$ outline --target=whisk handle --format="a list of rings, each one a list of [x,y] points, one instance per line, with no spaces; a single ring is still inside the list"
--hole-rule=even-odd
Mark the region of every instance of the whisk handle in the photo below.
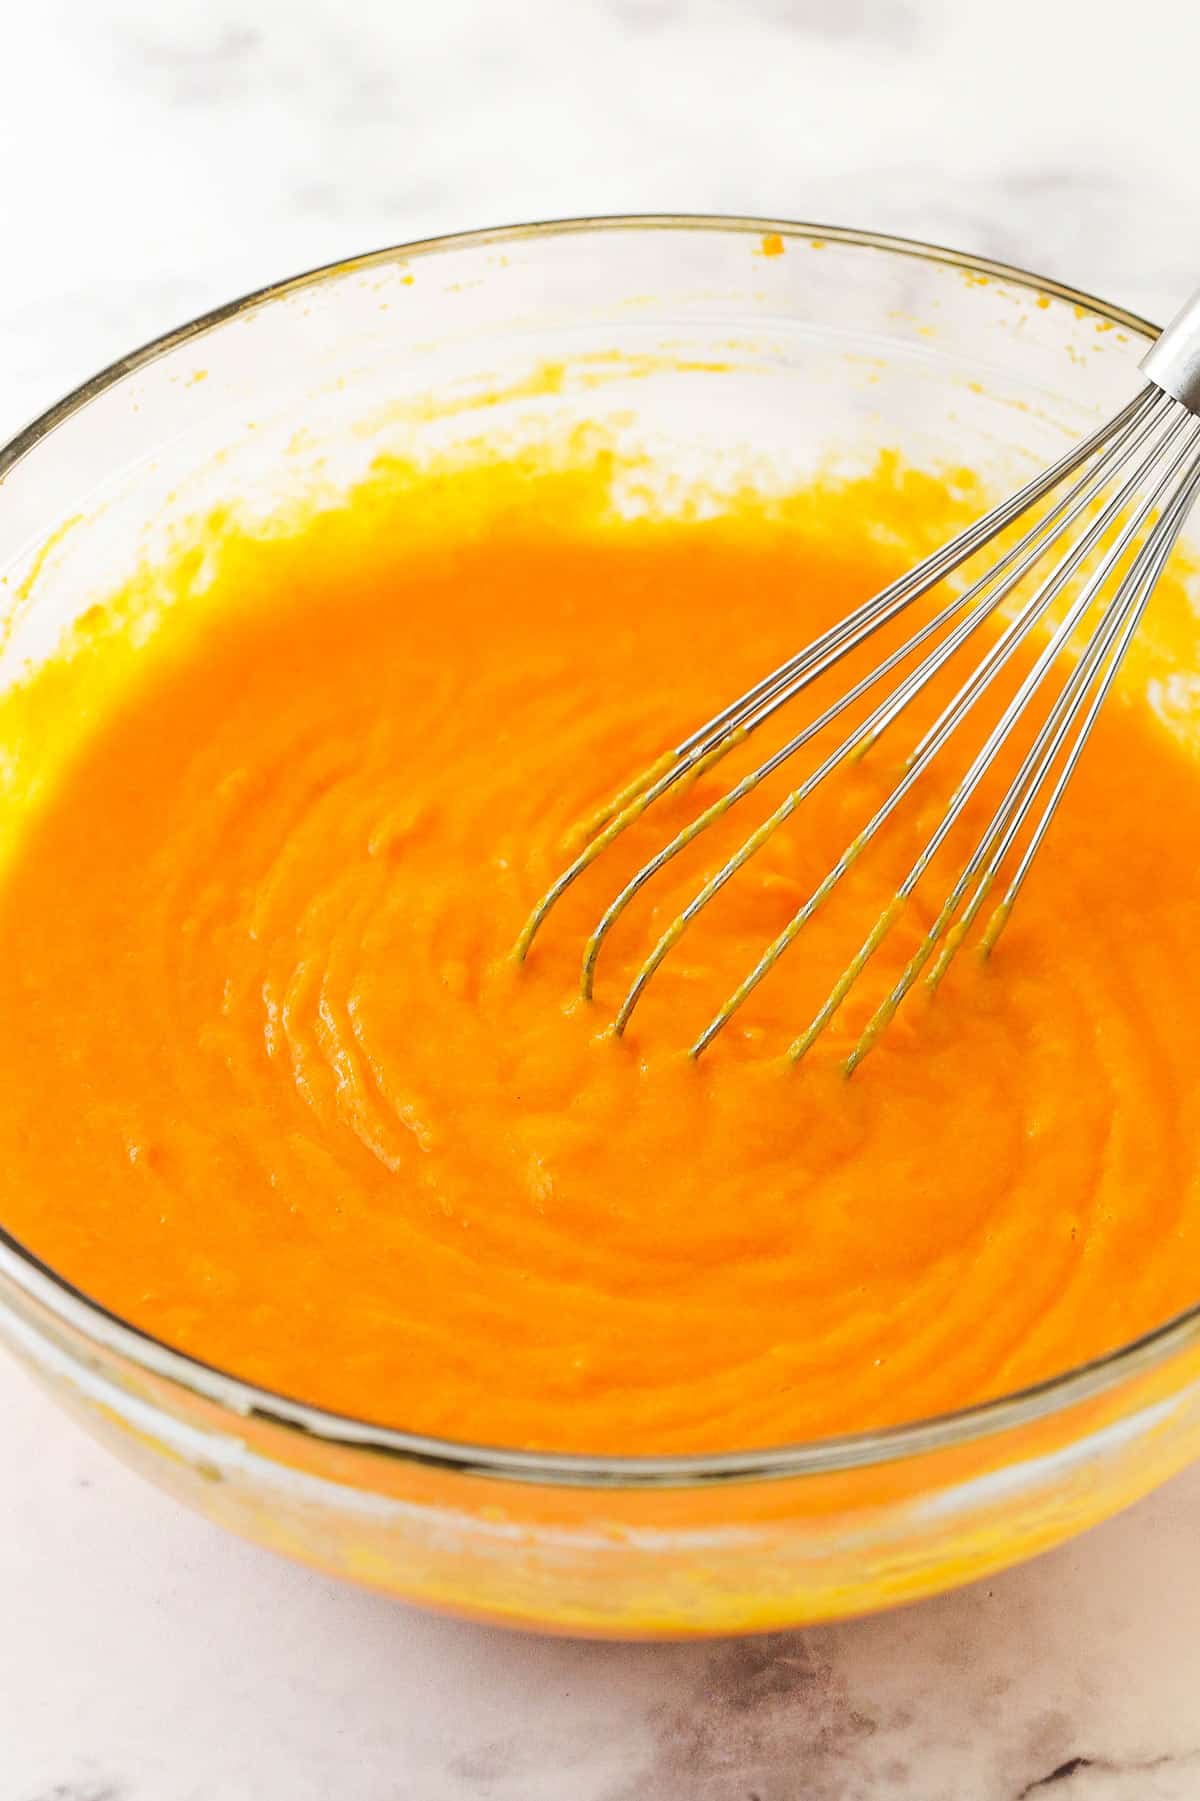
[[[1188,407],[1194,413],[1200,416],[1200,291],[1196,292],[1165,329],[1141,362],[1140,368],[1156,385]]]

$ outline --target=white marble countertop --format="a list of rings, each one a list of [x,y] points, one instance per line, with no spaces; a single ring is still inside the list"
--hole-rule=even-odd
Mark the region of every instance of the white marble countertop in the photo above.
[[[3,9],[3,104],[0,108],[0,433],[17,426],[104,360],[236,291],[357,249],[463,226],[600,210],[736,210],[874,225],[1017,260],[1160,318],[1200,274],[1200,159],[1196,152],[1194,0],[1005,0],[574,0],[437,0],[172,0],[46,0]],[[711,1645],[619,1647],[536,1641],[429,1618],[325,1581],[231,1540],[150,1490],[89,1444],[6,1362],[0,1364],[0,1801],[1019,1801],[1189,1801],[1200,1796],[1200,1469],[1078,1543],[982,1586],[886,1617],[781,1638]]]

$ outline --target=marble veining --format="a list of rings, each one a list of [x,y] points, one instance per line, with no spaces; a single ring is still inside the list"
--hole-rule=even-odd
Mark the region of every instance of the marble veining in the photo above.
[[[1200,278],[1192,0],[1147,0],[1133,13],[1113,0],[709,0],[446,0],[370,7],[343,0],[45,0],[5,12],[1,130],[0,433],[15,428],[107,359],[231,294],[363,247],[471,225],[603,210],[741,210],[872,225],[1013,259],[1161,318]],[[87,1443],[6,1360],[0,1363],[0,1801],[1042,1801],[1200,1801],[1200,1470],[1183,1477],[1117,1521],[1027,1567],[918,1608],[818,1631],[713,1645],[619,1646],[543,1642],[423,1617],[279,1562],[181,1512]]]
[[[1200,1768],[1200,1751],[1186,1754],[1163,1754],[1135,1759],[1119,1760],[1078,1755],[1072,1757],[1043,1776],[1032,1780],[1018,1792],[1017,1801],[1024,1801],[1028,1797],[1088,1775],[1122,1785],[1123,1790],[1131,1794],[1142,1792],[1135,1786],[1140,1778],[1170,1773],[1181,1782],[1188,1780],[1188,1769]],[[1092,1783],[1094,1793],[1102,1794],[1105,1790]],[[1179,1792],[1196,1793],[1193,1787]],[[1119,1792],[1110,1786],[1109,1792]]]

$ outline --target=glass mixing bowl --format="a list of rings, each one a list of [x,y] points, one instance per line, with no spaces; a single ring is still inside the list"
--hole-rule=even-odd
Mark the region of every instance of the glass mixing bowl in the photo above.
[[[51,650],[67,622],[217,503],[263,518],[300,490],[338,490],[383,449],[418,455],[475,437],[535,435],[592,420],[675,479],[720,469],[733,449],[775,481],[866,464],[893,445],[916,465],[968,464],[993,488],[1006,488],[1129,397],[1151,327],[1095,300],[1017,271],[932,247],[845,230],[756,220],[663,217],[584,221],[472,234],[380,252],[285,282],[221,309],[126,357],[53,408],[0,453],[0,685]],[[1200,1311],[1035,1390],[901,1429],[745,1454],[648,1459],[526,1454],[382,1429],[258,1389],[133,1330],[6,1237],[0,1244],[0,1333],[43,1385],[127,1460],[216,1521],[311,1564],[429,1606],[540,1629],[621,1636],[715,1633],[783,1627],[897,1603],[984,1574],[1092,1524],[1163,1480],[1200,1451]],[[37,769],[37,745],[0,746],[0,822]],[[1150,641],[1125,679],[1148,684],[1179,665],[1180,646]]]

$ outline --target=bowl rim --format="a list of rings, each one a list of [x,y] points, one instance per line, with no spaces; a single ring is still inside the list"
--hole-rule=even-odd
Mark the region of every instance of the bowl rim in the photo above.
[[[467,1442],[388,1427],[319,1407],[244,1380],[179,1350],[123,1319],[51,1268],[0,1225],[0,1278],[70,1331],[151,1374],[241,1418],[291,1430],[328,1445],[475,1476],[560,1487],[638,1489],[827,1476],[954,1448],[1052,1417],[1162,1365],[1178,1351],[1200,1343],[1200,1304],[1101,1356],[1031,1386],[954,1411],[874,1430],[761,1449],[650,1457],[531,1451]],[[1067,302],[1151,342],[1161,329],[1143,318],[1079,289],[1011,264],[911,238],[817,222],[725,214],[651,213],[570,217],[432,236],[329,262],[250,291],[142,344],[80,383],[0,447],[0,482],[53,431],[115,384],[178,347],[250,312],[316,285],[378,266],[473,248],[590,233],[680,230],[815,240],[964,269]]]

